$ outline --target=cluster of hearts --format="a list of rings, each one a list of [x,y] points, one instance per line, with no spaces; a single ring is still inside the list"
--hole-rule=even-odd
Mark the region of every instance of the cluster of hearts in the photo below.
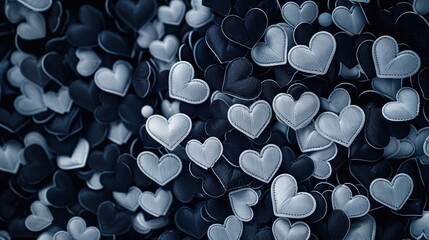
[[[136,239],[291,239],[378,239],[429,238],[429,210],[426,206],[429,188],[429,67],[429,0],[336,0],[320,1],[236,0],[120,0],[88,1],[28,0],[7,0],[1,3],[0,39],[0,94],[0,239],[34,238],[59,240]]]

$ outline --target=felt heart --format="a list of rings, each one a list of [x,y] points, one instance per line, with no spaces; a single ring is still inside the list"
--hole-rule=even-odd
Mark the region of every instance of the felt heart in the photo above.
[[[332,19],[336,26],[337,26],[344,31],[350,34],[351,35],[357,35],[361,33],[366,24],[366,20],[363,12],[359,5],[354,5],[350,9],[344,6],[339,6],[334,9],[332,13]]]
[[[273,234],[275,239],[278,240],[306,240],[310,238],[311,232],[310,227],[304,222],[299,221],[294,223],[295,224],[291,224],[290,220],[286,218],[279,218],[274,221],[272,228]]]
[[[214,16],[210,9],[206,7],[202,4],[202,0],[191,0],[191,5],[192,9],[191,9],[187,12],[185,17],[186,23],[190,26],[194,28],[198,28],[202,27],[208,23],[211,22]]]
[[[97,190],[100,188],[104,188],[107,190],[112,191],[123,192],[127,192],[130,187],[132,179],[132,175],[131,166],[127,165],[128,164],[121,162],[117,162],[112,172],[94,173],[94,174],[87,185],[91,188]]]
[[[314,122],[312,121],[306,126],[300,129],[296,130],[296,137],[298,144],[298,145],[302,152],[305,152],[321,150],[328,148],[333,142],[327,139],[321,135],[317,132],[314,126]]]
[[[67,29],[66,35],[68,40],[73,46],[86,47],[91,47],[97,45],[97,41],[98,35],[105,27],[105,22],[103,14],[100,10],[90,5],[82,5],[79,9],[77,16],[80,23],[71,24]],[[82,38],[83,35],[86,38]]]
[[[224,0],[220,1],[212,0],[202,0],[202,4],[207,7],[211,9],[213,11],[223,16],[228,15],[231,10],[231,5],[232,5],[230,0]]]
[[[133,229],[142,234],[146,234],[148,233],[153,229],[158,229],[164,227],[168,224],[168,218],[163,216],[164,217],[160,217],[151,219],[145,219],[144,213],[140,212],[134,217],[133,222]]]
[[[429,234],[429,227],[428,223],[429,217],[429,213],[428,211],[424,211],[422,216],[420,217],[418,217],[412,220],[410,224],[410,233],[413,238],[417,239],[428,238]]]
[[[138,166],[143,173],[151,179],[160,185],[163,186],[178,176],[182,169],[182,163],[180,159],[176,155],[172,154],[165,154],[159,159],[155,154],[151,152],[146,151],[139,154],[137,158],[137,162]]]
[[[43,38],[46,36],[46,27],[45,20],[42,14],[37,12],[31,11],[26,16],[26,22],[20,24],[17,28],[17,32],[18,36],[26,40],[35,40]]]
[[[185,148],[187,156],[196,164],[201,167],[205,169],[209,169],[209,168],[213,167],[217,160],[222,156],[223,150],[223,146],[219,139],[215,137],[211,137],[206,139],[203,143],[195,139],[189,140]]]
[[[101,63],[101,60],[96,53],[92,50],[88,49],[78,48],[75,53],[77,58],[79,59],[79,61],[76,66],[76,71],[82,76],[86,77],[90,76],[97,70]]]
[[[110,93],[118,95],[122,97],[126,95],[128,88],[131,83],[131,76],[132,66],[127,61],[119,60],[114,63],[112,70],[103,67],[103,68],[98,69],[94,76],[94,81],[99,88],[104,91]]]
[[[137,31],[154,17],[157,12],[157,2],[154,0],[140,0],[134,1],[122,0],[115,3],[115,9],[116,13],[119,17],[127,26],[131,28],[135,31]]]
[[[364,125],[365,121],[365,115],[362,109],[355,105],[349,105],[341,111],[339,115],[329,112],[325,112],[319,115],[315,122],[315,127],[318,132],[324,137],[344,146],[349,147],[362,129]]]
[[[101,238],[101,234],[98,228],[92,226],[88,227],[87,226],[85,220],[82,218],[77,216],[72,218],[71,218],[67,224],[67,230],[68,234],[71,238],[72,239],[93,240],[97,240]],[[54,240],[56,240],[56,238],[57,234],[54,235]]]
[[[39,183],[47,178],[54,170],[54,166],[44,148],[39,145],[35,144],[31,144],[24,149],[24,159],[26,160],[26,164],[22,166],[19,172],[21,177],[24,182],[31,184],[35,184]]]
[[[161,22],[172,25],[180,25],[181,22],[184,16],[186,11],[186,7],[185,3],[179,0],[174,0],[169,3],[169,6],[160,6],[158,9],[158,17]]]
[[[14,102],[14,107],[20,114],[25,115],[33,115],[44,112],[48,109],[47,108],[43,101],[43,89],[37,85],[31,82],[26,82],[21,85],[20,90],[21,88],[22,95],[16,98]]]
[[[39,201],[34,201],[31,205],[30,209],[32,214],[26,217],[25,221],[25,225],[28,230],[36,232],[40,231],[51,225],[54,219],[48,207],[44,205]]]
[[[374,43],[372,47],[372,54],[375,66],[377,77],[382,78],[403,78],[411,76],[418,72],[420,68],[421,63],[420,58],[415,52],[408,50],[403,51],[399,53],[399,48],[397,43],[395,39],[389,36],[380,36]]]
[[[242,19],[238,16],[234,15],[229,15],[223,19],[222,24],[222,30],[225,36],[230,40],[238,44],[248,48],[252,48],[262,37],[267,27],[268,20],[266,15],[264,11],[258,8],[253,8],[248,11],[244,19]]]
[[[71,179],[67,173],[61,170],[57,170],[54,174],[53,179],[53,186],[46,189],[46,201],[51,205],[55,207],[60,207],[60,208],[68,206],[74,202],[76,198],[76,193],[75,188]]]
[[[262,43],[258,43],[251,49],[251,56],[255,63],[261,66],[267,67],[281,65],[286,64],[287,60],[288,34],[286,30],[280,26],[276,25],[272,25],[266,29],[264,40],[266,41]]]
[[[329,161],[335,158],[338,152],[338,148],[336,144],[334,143],[325,149],[309,153],[309,156],[312,161],[313,159],[314,169],[313,176],[317,179],[326,179],[330,177],[332,173],[332,169],[331,165]]]
[[[244,222],[248,222],[252,220],[254,215],[253,211],[251,207],[256,205],[258,203],[259,197],[257,193],[253,189],[249,188],[243,188],[230,192],[229,195],[229,200],[231,205],[231,209],[233,210],[235,216],[240,220]]]
[[[281,10],[281,13],[284,20],[293,27],[295,27],[301,23],[312,23],[317,19],[318,15],[318,7],[316,3],[312,1],[307,1],[303,2],[300,7],[297,3],[290,1],[292,2],[286,2],[283,6]]]
[[[179,40],[173,35],[166,35],[163,40],[163,41],[159,40],[155,40],[150,43],[149,46],[149,51],[153,57],[159,60],[166,62],[170,62],[173,60],[177,53],[179,48]]]
[[[69,94],[69,89],[66,87],[61,87],[59,91],[57,92],[50,91],[45,93],[43,96],[43,101],[46,107],[57,113],[62,114],[69,112],[72,106],[73,102]]]
[[[372,181],[369,190],[372,197],[378,202],[396,211],[402,208],[402,207],[411,195],[414,186],[413,181],[409,175],[402,173],[396,175],[391,181],[389,181],[383,178],[378,178]]]
[[[37,60],[31,57],[30,57],[23,59],[20,65],[20,69],[23,76],[27,79],[33,82],[42,87],[44,87],[50,80],[50,79],[45,73],[42,66],[41,61],[38,62]]]
[[[335,88],[331,93],[328,98],[328,99],[321,97],[320,100],[320,104],[322,109],[328,111],[335,112],[333,113],[339,114],[341,111],[343,109],[349,105],[351,104],[351,99],[350,95],[346,89],[342,88]]]
[[[297,192],[297,184],[295,179],[291,175],[287,174],[281,174],[273,180],[271,188],[271,196],[273,207],[274,215],[279,217],[296,218],[304,218],[309,216],[315,211],[316,207],[316,202],[313,196],[308,193],[304,192]]]
[[[174,220],[177,226],[181,231],[186,233],[200,240],[206,233],[210,225],[210,223],[202,218],[202,213],[204,204],[198,204],[194,210],[190,208],[185,206],[180,207],[176,212],[174,216]]]
[[[139,36],[137,38],[137,44],[142,48],[148,48],[151,42],[158,39],[162,36],[163,36],[165,31],[164,26],[164,25],[161,21],[155,20],[152,22],[147,23],[141,28],[140,28],[138,32]]]
[[[69,157],[70,156],[59,155],[57,158],[57,164],[60,168],[64,170],[68,170],[80,168],[85,167],[90,148],[88,141],[82,138],[83,139],[80,139],[74,150],[72,155]]]
[[[125,35],[121,35],[116,32],[106,30],[99,33],[97,40],[99,46],[106,52],[115,55],[128,58],[132,58],[134,56],[135,50],[133,47],[134,46],[132,40],[129,36]]]
[[[225,71],[224,80],[222,88],[222,92],[242,99],[254,99],[258,97],[261,91],[261,84],[259,80],[255,77],[251,76],[253,70],[253,66],[250,61],[245,58],[236,58],[228,64]]]
[[[0,149],[0,170],[3,171],[10,173],[16,174],[21,163],[18,157],[18,153],[22,150],[23,147],[21,143],[15,140],[11,139],[11,140],[6,141]]]
[[[184,61],[179,61],[172,66],[169,75],[169,97],[180,100],[187,103],[194,104],[198,104],[202,103],[207,100],[210,94],[210,90],[207,83],[200,79],[194,79],[194,69],[192,65],[188,62]]]
[[[132,132],[126,128],[122,121],[118,121],[110,124],[109,132],[108,133],[107,138],[111,141],[119,145],[121,145],[128,142],[128,141],[132,134]]]
[[[429,5],[426,1],[422,0],[414,0],[413,3],[413,8],[415,12],[421,15],[425,15],[429,13]]]
[[[407,121],[416,118],[419,112],[420,102],[420,98],[418,92],[412,88],[408,87],[403,87],[397,92],[396,97],[397,101],[391,102],[385,104],[382,109],[382,113],[385,118],[390,121]]]
[[[323,75],[327,73],[330,65],[335,54],[336,48],[336,42],[334,37],[328,32],[320,31],[313,35],[309,42],[309,46],[302,45],[298,45],[293,47],[289,50],[288,57],[288,61],[292,67],[298,70],[306,73]]]
[[[82,80],[76,80],[71,83],[69,89],[69,94],[74,103],[79,106],[89,111],[93,112],[98,105],[99,103],[99,94],[100,90],[97,87],[94,81],[92,81],[88,84]]]
[[[252,150],[246,150],[241,153],[239,159],[239,163],[242,170],[249,175],[265,183],[269,183],[279,168],[281,164],[282,160],[282,153],[280,148],[272,144],[268,144],[263,147],[260,153]]]
[[[238,57],[244,57],[247,53],[247,49],[239,45],[228,40],[223,34],[221,27],[217,25],[213,25],[208,29],[206,33],[205,38],[207,45],[219,61],[221,63],[229,62]]]
[[[358,219],[357,219],[351,224],[350,229],[346,237],[345,238],[346,240],[359,239],[373,240],[376,236],[376,222],[374,218],[370,215],[368,214]]]
[[[101,203],[98,208],[97,215],[98,220],[101,234],[105,236],[110,236],[124,234],[130,229],[131,225],[131,218],[129,214],[123,211],[119,211],[116,207],[115,204],[109,201],[104,201],[106,202]]]
[[[353,193],[347,185],[339,185],[335,187],[332,193],[332,200],[333,209],[337,209],[341,210],[346,213],[348,217],[352,218],[356,218],[361,217],[367,214],[370,209],[370,203],[367,197],[361,195],[357,195],[353,196]]]
[[[212,224],[208,229],[207,235],[210,240],[238,240],[241,238],[243,229],[243,223],[235,216],[233,215],[226,218],[223,225],[221,224]]]
[[[46,10],[50,8],[53,2],[52,0],[42,0],[38,1],[32,0],[16,0],[20,3],[34,11],[41,12]]]
[[[372,88],[382,95],[394,100],[398,91],[402,88],[403,83],[401,80],[397,79],[381,78],[376,78],[378,77],[374,78],[373,77],[371,84]]]
[[[118,192],[114,192],[112,193],[113,197],[118,204],[123,207],[131,211],[135,212],[137,209],[139,205],[139,198],[142,192],[141,191],[138,187],[132,186],[134,187],[129,188],[127,193]]]
[[[262,100],[258,100],[252,104],[249,108],[244,105],[240,104],[235,104],[230,107],[228,111],[228,119],[231,125],[244,134],[249,137],[253,139],[258,138],[270,122],[272,113],[270,105],[266,101]]]
[[[290,174],[295,178],[298,183],[300,183],[308,179],[313,175],[315,168],[313,161],[309,156],[305,155],[299,156],[297,160],[294,153],[291,148],[285,146],[281,148],[282,154],[283,159],[282,164],[279,170],[281,172],[286,172]]]
[[[168,120],[160,115],[153,115],[148,118],[146,122],[146,130],[151,137],[165,147],[170,150],[174,150],[186,137],[190,133],[192,126],[192,122],[190,118],[186,115],[181,113],[177,113],[170,117]],[[165,129],[169,129],[166,133]]]
[[[295,130],[302,128],[308,125],[317,113],[319,109],[320,105],[319,99],[314,93],[310,92],[306,92],[301,95],[296,102],[291,94],[281,93],[276,96],[273,101],[273,109],[276,114],[277,118],[290,127]]]
[[[167,214],[173,200],[173,197],[170,191],[168,191],[164,190],[160,188],[154,193],[148,191],[142,192],[139,198],[139,203],[142,208],[147,212],[156,217],[159,217]]]

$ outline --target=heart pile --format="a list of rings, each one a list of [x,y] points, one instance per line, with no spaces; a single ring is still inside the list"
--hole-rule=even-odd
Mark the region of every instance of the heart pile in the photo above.
[[[97,0],[93,1],[37,0],[4,0],[0,9],[0,239],[81,240],[117,239],[304,240],[354,240],[429,239],[429,0]]]

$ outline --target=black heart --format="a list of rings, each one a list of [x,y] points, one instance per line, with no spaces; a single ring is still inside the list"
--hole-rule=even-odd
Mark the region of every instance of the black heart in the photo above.
[[[205,38],[200,38],[196,43],[193,50],[193,59],[195,62],[196,66],[198,66],[200,70],[204,71],[210,65],[218,62],[215,56],[207,44],[205,40]]]
[[[94,114],[95,119],[99,122],[103,124],[107,124],[120,120],[118,112],[119,106],[121,103],[122,98],[116,95],[105,92],[101,92],[99,95],[99,100],[101,104],[95,109]]]
[[[123,163],[125,164],[131,169],[132,173],[132,177],[133,183],[137,186],[141,188],[145,188],[149,186],[154,182],[150,179],[138,168],[136,158],[134,158],[131,154],[125,153],[121,155],[120,155],[118,159],[118,163]]]
[[[312,37],[317,31],[317,30],[312,24],[306,23],[302,23],[297,26],[296,26],[294,30],[293,35],[294,40],[297,45],[304,45],[308,46],[310,41]]]
[[[148,94],[151,86],[150,79],[153,77],[152,70],[148,62],[147,63],[146,61],[139,64],[138,65],[133,71],[132,80],[132,84],[135,91],[138,97],[143,98]]]
[[[205,206],[205,210],[210,217],[215,221],[220,222],[224,222],[225,219],[231,214],[232,214],[231,206],[228,200],[229,199],[225,197],[222,197],[218,198],[210,198],[206,201]]]
[[[86,187],[84,187],[79,191],[78,196],[78,200],[81,206],[85,209],[95,214],[97,214],[97,212],[99,205],[103,202],[107,200],[111,200],[111,192],[108,191],[103,189],[104,190],[92,190]]]
[[[116,207],[114,203],[106,201],[99,205],[97,213],[100,231],[102,235],[107,236],[120,235],[126,233],[130,229],[131,225],[131,216],[124,211],[119,211]]]
[[[20,206],[21,202],[21,200],[18,195],[9,189],[5,189],[0,195],[0,219],[3,221],[7,221],[11,219],[13,217]]]
[[[223,34],[221,27],[217,25],[212,25],[207,31],[205,37],[208,46],[218,59],[222,63],[228,62],[238,57],[243,57],[247,54],[248,50],[241,46],[228,40]]]
[[[200,202],[202,203],[197,204],[195,210],[185,206],[180,207],[176,212],[174,216],[174,220],[176,225],[181,231],[198,239],[201,239],[206,233],[210,224],[210,223],[204,220],[201,215],[202,214],[202,210],[204,206],[204,202]]]
[[[60,208],[65,207],[73,203],[76,198],[76,194],[73,182],[71,178],[69,177],[67,173],[61,170],[57,170],[53,176],[54,186],[48,189],[47,193],[47,198],[49,202],[54,206]]]
[[[93,80],[89,84],[81,80],[76,80],[71,83],[69,87],[69,94],[74,103],[87,110],[93,112],[98,105],[99,103],[99,98],[98,96],[100,92],[100,89],[96,87],[96,86]]]
[[[364,108],[366,119],[364,127],[364,132],[365,138],[369,145],[375,148],[379,149],[383,149],[389,144],[390,138],[389,130],[386,124],[385,119],[382,114],[381,108],[378,108],[374,106],[368,106]]]
[[[210,110],[213,116],[214,117],[206,121],[205,130],[207,134],[207,135],[212,136],[219,137],[223,135],[227,132],[233,129],[232,125],[229,122],[227,118],[227,113],[230,106],[227,102],[221,99],[218,99],[213,101],[210,106]]]
[[[120,150],[118,146],[115,144],[109,144],[105,146],[103,151],[92,151],[88,158],[88,164],[90,168],[98,172],[110,171],[114,171],[113,170],[120,154]]]
[[[356,138],[351,145],[348,150],[349,150],[348,156],[350,160],[358,160],[372,162],[377,161],[382,158],[384,151],[383,149],[377,149],[368,144],[365,138],[364,133],[365,132],[361,132]]]
[[[32,58],[26,58],[21,62],[20,67],[21,72],[23,76],[42,87],[44,87],[50,80],[51,79],[47,76],[43,70],[42,65],[39,61],[39,64],[36,59]]]
[[[141,99],[137,96],[133,94],[128,94],[120,105],[119,104],[118,113],[120,118],[126,127],[132,132],[137,134],[139,131],[141,126],[145,124],[146,119],[142,116],[141,111],[142,107],[149,103],[147,99],[143,100]]]
[[[340,32],[334,35],[337,45],[336,51],[335,53],[335,57],[348,68],[351,69],[357,65],[356,52],[356,51],[353,38],[348,34],[344,32]]]
[[[205,80],[209,85],[209,86],[215,90],[221,91],[222,88],[225,71],[225,70],[222,66],[215,64],[209,66],[205,69],[204,76]]]
[[[215,12],[219,14],[224,16],[228,14],[231,10],[231,0],[202,0],[202,4],[207,7],[211,9]]]
[[[250,148],[251,146],[251,141],[246,137],[242,134],[236,130],[235,131],[231,131],[225,134],[225,139],[222,143],[224,151],[223,150],[223,155],[228,162],[232,165],[236,167],[239,167],[239,157],[242,152]]]
[[[205,170],[194,163],[190,161],[189,165],[189,169],[192,176],[202,181],[201,185],[204,192],[205,193],[209,196],[214,197],[219,197],[223,195],[226,191],[226,189],[219,180],[212,170]]]
[[[42,58],[41,63],[43,67],[45,74],[54,80],[61,85],[69,85],[70,82],[74,76],[69,64],[64,56],[58,53],[54,52],[52,52],[45,54]]]
[[[228,190],[242,188],[246,186],[249,186],[254,180],[253,178],[243,172],[240,168],[236,168],[232,166],[224,159],[219,159],[216,163],[212,168],[213,171],[216,176],[224,187]]]
[[[36,184],[41,182],[46,179],[52,174],[54,170],[54,166],[46,152],[41,145],[33,144],[26,147],[24,151],[24,157],[27,162],[28,163],[20,167],[19,173],[20,179],[27,183],[32,184]]]
[[[130,186],[131,186],[132,178],[132,174],[131,170],[129,166],[123,163],[117,163],[114,168],[113,172],[107,172],[103,173],[100,177],[100,181],[103,186],[107,189],[111,191],[122,192],[127,192]]]
[[[315,223],[322,220],[325,216],[327,212],[327,207],[328,209],[327,203],[324,196],[319,192],[317,191],[311,191],[310,193],[314,198],[316,202],[316,208],[313,214],[303,220],[305,220],[305,222],[311,223]]]
[[[277,94],[281,92],[281,89],[279,85],[276,81],[272,80],[263,80],[261,84],[261,98],[267,101],[268,102],[272,102],[274,98]]]
[[[132,57],[133,53],[133,46],[134,44],[129,40],[131,39],[125,38],[121,35],[115,32],[109,31],[102,31],[98,36],[98,43],[102,49],[108,53],[124,57]]]
[[[392,173],[392,168],[387,160],[383,160],[373,163],[361,162],[355,161],[351,162],[349,168],[350,172],[356,180],[368,189],[372,181],[377,178],[382,178],[389,179]]]
[[[121,0],[116,2],[115,9],[116,13],[119,17],[128,27],[132,28],[136,32],[143,26],[153,18],[157,12],[157,2],[154,0],[136,0],[138,1],[130,0]]]
[[[23,127],[27,122],[28,124],[28,119],[21,115],[17,112],[16,111],[10,112],[4,108],[0,106],[0,116],[2,116],[0,119],[0,127],[12,133],[16,132],[17,131]]]
[[[287,86],[293,79],[294,76],[297,71],[297,70],[291,67],[290,64],[285,64],[287,65],[283,65],[274,67],[274,73],[276,82],[278,83],[281,88],[283,88]]]
[[[190,173],[188,168],[183,168],[181,172],[173,182],[172,187],[172,192],[177,200],[178,200],[183,203],[188,203],[192,201],[194,197],[197,193],[202,193],[202,189],[201,186]]]
[[[303,182],[308,179],[313,175],[315,167],[313,160],[309,156],[305,155],[300,156],[296,159],[295,155],[292,149],[286,146],[281,148],[283,159],[281,167],[281,172],[290,173],[296,180],[299,183]]]
[[[45,129],[50,133],[56,135],[66,135],[71,132],[72,126],[73,125],[75,121],[81,122],[81,115],[78,107],[73,107],[71,111],[66,114],[62,115],[58,115],[53,118],[49,123],[45,125]]]
[[[98,44],[97,38],[99,33],[105,28],[105,22],[104,17],[101,11],[96,8],[89,5],[84,5],[79,8],[78,18],[80,23],[71,24],[68,28],[66,33],[67,39],[73,46],[82,47],[92,47]]]
[[[250,49],[262,38],[267,27],[268,20],[266,15],[264,11],[257,8],[255,8],[248,11],[246,15],[243,19],[235,15],[230,15],[224,18],[222,22],[222,30],[225,36],[230,40],[236,43],[246,47]]]
[[[350,221],[347,215],[343,211],[339,210],[334,210],[325,220],[315,225],[314,229],[318,239],[325,240],[340,240],[344,238],[347,234],[349,230],[350,226]]]
[[[252,76],[251,75],[253,71],[253,67],[251,62],[245,58],[236,58],[227,65],[225,72],[225,76],[222,91],[226,94],[232,95],[232,96],[244,99],[254,99],[260,95],[261,89],[261,84],[260,80]]]
[[[376,234],[376,238],[381,240],[400,239],[405,236],[406,232],[406,230],[403,224],[397,220],[392,220],[389,222],[383,223],[377,222]]]
[[[357,49],[357,58],[358,62],[366,76],[369,79],[376,77],[375,65],[372,56],[372,48],[374,41],[370,40],[366,40],[359,45]]]

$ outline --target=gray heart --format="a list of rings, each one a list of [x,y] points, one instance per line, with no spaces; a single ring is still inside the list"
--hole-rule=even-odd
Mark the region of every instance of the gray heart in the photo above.
[[[97,70],[94,76],[94,80],[97,86],[102,90],[106,92],[118,95],[122,97],[126,95],[128,88],[131,83],[131,78],[132,66],[127,62],[123,60],[119,60],[114,63],[112,70],[104,67]]]
[[[346,107],[351,104],[351,98],[348,92],[348,91],[343,88],[335,88],[331,93],[328,98],[328,99],[321,97],[320,100],[320,104],[321,108],[327,111],[330,111],[338,114]]]
[[[162,186],[163,186],[172,180],[180,174],[182,167],[182,163],[180,159],[176,155],[172,154],[165,154],[159,159],[155,154],[151,152],[146,151],[139,154],[137,158],[137,163],[139,168],[144,174],[157,183]]]
[[[224,224],[213,224],[208,228],[207,235],[210,240],[239,240],[241,237],[243,229],[243,223],[235,216],[233,215],[226,218]]]
[[[169,97],[176,99],[192,104],[198,104],[202,103],[207,100],[210,94],[210,89],[207,83],[200,79],[194,79],[194,69],[192,65],[188,62],[184,61],[179,61],[172,66],[169,75]]]
[[[360,78],[362,71],[361,73],[361,69],[360,65],[357,65],[352,68],[349,69],[348,67],[341,63],[340,64],[340,76],[341,76],[346,79],[352,80],[356,80]]]
[[[268,144],[263,147],[260,153],[252,150],[246,150],[241,153],[239,157],[239,164],[241,169],[247,174],[261,181],[266,183],[270,182],[272,178],[275,174],[281,165],[282,159],[282,153],[279,147],[273,144]]]
[[[315,169],[314,170],[313,176],[317,179],[326,179],[330,177],[332,173],[332,168],[329,162],[331,160],[337,155],[338,151],[337,145],[334,142],[332,145],[325,149],[308,153],[308,155],[313,161]]]
[[[412,88],[408,87],[403,87],[397,92],[396,97],[396,101],[387,103],[383,106],[382,111],[383,116],[387,119],[391,121],[407,121],[416,118],[419,112],[420,102],[420,98],[418,92]]]
[[[429,13],[429,2],[425,0],[414,0],[413,3],[413,8],[414,12],[415,12],[423,16]]]
[[[91,177],[86,183],[88,187],[89,188],[96,191],[99,190],[103,189],[105,187],[101,184],[100,179],[100,177],[102,173],[95,172]]]
[[[301,23],[312,23],[317,19],[318,15],[318,7],[316,3],[312,1],[306,1],[299,6],[298,4],[292,1],[287,1],[283,6],[281,10],[281,13],[284,20],[289,24],[294,27]]]
[[[117,121],[110,124],[109,132],[107,136],[108,139],[113,142],[119,145],[121,145],[127,143],[132,134],[132,132],[128,130],[122,121]]]
[[[290,220],[286,218],[279,218],[274,221],[272,228],[272,231],[275,239],[278,240],[306,240],[310,238],[311,232],[310,228],[305,222],[299,221],[298,221],[293,224],[291,224]]]
[[[394,157],[395,158],[399,159],[403,159],[411,157],[415,152],[415,146],[413,142],[408,139],[399,139],[400,147],[398,151]]]
[[[429,127],[425,127],[420,129],[417,131],[415,127],[412,125],[410,125],[410,132],[406,139],[410,140],[415,147],[415,154],[414,152],[415,157],[417,157],[422,164],[428,164],[429,162],[429,156],[427,155],[426,154],[424,149],[426,144],[425,143],[427,137],[428,139],[429,135]]]
[[[336,51],[336,42],[334,37],[328,32],[324,31],[320,31],[313,35],[313,36],[310,40],[308,47],[304,45],[298,45],[291,48],[288,55],[288,60],[291,66],[296,69],[303,72],[311,74],[317,74],[322,75],[326,74],[328,70]]]
[[[315,127],[318,132],[324,137],[344,146],[349,147],[362,129],[364,125],[365,121],[365,115],[362,109],[355,105],[349,105],[340,112],[339,116],[331,112],[325,112],[319,115],[315,123]]]
[[[357,35],[361,33],[366,24],[366,20],[363,12],[359,5],[353,5],[350,10],[344,6],[339,6],[334,9],[332,13],[332,19],[336,26],[337,26],[344,31],[350,34],[351,35]]]
[[[67,225],[67,230],[70,235],[72,239],[87,240],[97,240],[101,238],[101,235],[99,229],[93,226],[87,227],[86,224],[85,220],[80,217],[77,217],[77,216],[70,219]]]
[[[123,207],[133,212],[135,212],[137,209],[139,205],[139,198],[142,192],[141,191],[138,187],[133,186],[131,187],[130,187],[126,193],[120,192],[114,192],[112,193],[113,197],[118,204]]]
[[[51,239],[54,240],[73,240],[71,236],[68,232],[64,231],[61,230],[61,231],[56,232]]]
[[[170,150],[174,150],[187,136],[190,132],[192,127],[192,121],[186,114],[178,113],[171,116],[167,121],[163,116],[159,115],[153,115],[148,118],[146,122],[146,130],[151,137],[165,147]]]
[[[90,148],[90,146],[87,140],[83,138],[81,138],[77,144],[71,156],[62,155],[58,155],[57,158],[57,163],[58,167],[64,170],[69,170],[81,168],[85,166],[88,156]]]
[[[7,1],[6,0],[4,12],[8,20],[12,23],[18,23],[25,19],[25,17],[28,13],[30,10],[22,4],[17,1],[9,1],[11,0]]]
[[[266,42],[258,43],[252,48],[251,52],[251,56],[255,63],[261,66],[273,66],[282,65],[287,63],[287,56],[288,38],[287,33],[285,29],[278,25],[272,25],[266,29],[264,41]]]
[[[390,137],[390,140],[388,145],[384,148],[383,157],[386,157],[384,158],[388,159],[392,158],[399,153],[401,146],[401,144],[399,140],[393,137]]]
[[[144,25],[138,32],[139,35],[136,40],[138,45],[142,48],[148,48],[151,42],[158,39],[163,36],[164,36],[165,28],[164,30],[164,25],[161,21],[157,20],[152,21],[154,22],[150,22]]]
[[[75,53],[76,57],[80,60],[79,61],[76,66],[76,71],[82,76],[86,77],[90,76],[97,70],[101,63],[101,60],[98,56],[93,50],[89,49],[78,48]]]
[[[205,7],[202,3],[202,0],[191,0],[191,4],[192,8],[187,12],[185,17],[186,23],[190,26],[194,28],[199,28],[205,25],[210,22],[211,22],[214,17],[213,13],[211,12],[210,8]]]
[[[184,16],[186,11],[186,7],[185,3],[180,0],[174,0],[169,3],[169,6],[160,6],[158,9],[158,17],[161,22],[172,25],[180,25]]]
[[[147,191],[141,194],[139,199],[139,203],[143,210],[156,217],[159,217],[167,214],[173,200],[173,197],[170,191],[169,191],[164,190],[160,188],[154,193]]]
[[[415,52],[408,50],[403,51],[399,53],[399,48],[397,43],[395,39],[389,36],[380,36],[374,43],[372,47],[372,53],[375,66],[376,73],[379,78],[395,78],[399,79],[409,77],[417,73],[421,65],[421,61],[419,57]]]
[[[159,60],[166,62],[170,62],[173,60],[177,53],[179,48],[179,40],[173,35],[169,34],[164,37],[163,41],[159,40],[155,40],[150,43],[149,46],[149,51],[153,57]]]
[[[343,211],[350,218],[356,218],[361,217],[365,215],[369,212],[370,208],[370,203],[367,197],[362,195],[358,195],[352,196],[352,192],[348,186],[344,184],[336,186],[332,193],[332,201],[333,209],[338,209]]]
[[[49,226],[50,226],[54,219],[48,207],[44,205],[39,201],[34,201],[31,205],[30,209],[32,214],[26,217],[25,221],[25,225],[27,229],[33,232],[37,232],[44,229]]]
[[[239,219],[244,222],[248,222],[252,220],[254,215],[253,211],[251,207],[252,206],[256,205],[258,203],[259,197],[257,193],[253,189],[249,188],[242,188],[237,190],[236,190],[229,193],[229,199],[234,215]]]
[[[36,114],[41,113],[47,110],[47,108],[43,101],[43,89],[37,85],[31,82],[24,82],[20,87],[22,95],[17,97],[14,102],[14,106],[16,111],[23,115],[27,116]]]
[[[62,114],[69,112],[72,106],[73,102],[69,94],[69,89],[66,87],[61,87],[58,92],[49,91],[43,95],[43,101],[46,107],[57,113]]]
[[[177,113],[180,113],[180,102],[176,100],[171,102],[169,100],[165,99],[161,101],[161,109],[162,113],[165,118],[169,118],[173,115]]]
[[[345,236],[345,240],[374,240],[376,236],[376,222],[374,218],[370,215],[368,214],[364,216],[353,221],[353,223],[350,227],[350,229],[346,237]]]
[[[37,12],[30,11],[26,16],[26,22],[19,24],[17,28],[17,32],[18,36],[26,40],[34,40],[44,38],[46,35],[46,27],[45,20],[42,14]]]
[[[18,157],[18,153],[23,149],[23,147],[21,143],[13,139],[6,141],[0,149],[0,170],[6,172],[15,174],[18,170],[21,163]]]
[[[49,9],[53,2],[52,0],[16,0],[25,6],[31,9],[31,10],[41,12]]]
[[[429,211],[424,211],[421,217],[414,218],[411,222],[410,227],[410,232],[411,236],[415,239],[428,239],[429,237]]]
[[[429,135],[425,140],[423,146],[423,151],[425,154],[425,155],[429,157]]]
[[[168,218],[164,216],[163,216],[156,218],[152,218],[148,220],[146,220],[143,213],[139,212],[140,213],[136,214],[134,218],[132,223],[133,229],[142,234],[146,234],[150,232],[152,230],[161,228],[167,225],[168,223]]]
[[[412,179],[408,174],[400,173],[395,176],[391,181],[381,178],[374,179],[370,186],[370,194],[375,200],[383,205],[395,210],[400,210],[410,196],[413,190],[414,185]]]
[[[22,73],[19,66],[13,66],[8,70],[7,75],[6,74],[9,83],[13,86],[19,88],[24,82],[28,82],[29,81]]]
[[[372,79],[371,85],[373,89],[382,95],[394,100],[396,97],[397,92],[402,88],[403,82],[402,84],[402,79],[379,78],[376,77]]]
[[[328,148],[333,142],[327,139],[321,135],[317,132],[314,126],[314,122],[313,121],[303,128],[296,130],[296,135],[297,141],[301,151],[304,153],[307,152],[321,150]]]
[[[260,135],[267,126],[271,120],[272,112],[270,105],[266,101],[262,100],[258,100],[252,104],[249,108],[244,105],[240,104],[235,104],[230,107],[228,111],[228,119],[232,126],[244,134],[253,139],[259,137]]]
[[[187,155],[194,163],[203,168],[206,169],[213,167],[216,162],[222,155],[223,151],[223,147],[222,143],[218,138],[214,137],[207,138],[203,144],[197,140],[193,139],[188,142],[185,149]]]
[[[281,174],[274,179],[271,186],[271,196],[273,207],[273,211],[275,216],[281,217],[292,218],[304,218],[309,216],[315,211],[316,207],[316,202],[313,196],[306,192],[297,192],[297,183],[294,177],[288,174]]]
[[[292,96],[292,95],[284,93],[277,94],[273,100],[273,109],[276,114],[277,118],[290,127],[295,130],[302,128],[309,124],[319,110],[320,106],[319,98],[314,93],[310,92],[304,92],[296,102]]]

